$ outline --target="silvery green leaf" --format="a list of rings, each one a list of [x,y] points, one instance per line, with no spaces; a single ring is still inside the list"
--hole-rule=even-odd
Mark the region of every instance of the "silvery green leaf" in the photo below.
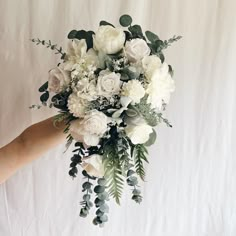
[[[154,144],[156,140],[157,135],[155,130],[153,128],[153,132],[150,134],[149,139],[144,145],[146,146],[150,146]]]
[[[136,117],[138,114],[139,113],[135,110],[133,109],[129,109],[126,111],[126,115],[130,117]]]

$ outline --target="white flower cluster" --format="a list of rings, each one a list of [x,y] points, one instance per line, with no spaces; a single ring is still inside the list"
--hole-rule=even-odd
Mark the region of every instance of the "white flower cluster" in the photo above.
[[[151,51],[147,43],[144,39],[138,38],[127,40],[124,31],[120,28],[116,28],[109,25],[101,25],[93,36],[93,48],[88,48],[87,44],[85,39],[74,39],[69,42],[66,56],[62,64],[49,72],[49,90],[57,94],[67,91],[69,94],[67,101],[67,106],[68,110],[76,119],[71,122],[69,131],[74,140],[84,143],[85,146],[95,146],[99,145],[101,139],[107,135],[110,129],[111,125],[125,123],[124,131],[133,144],[142,144],[148,141],[153,129],[138,113],[133,117],[129,116],[127,111],[129,106],[134,106],[139,103],[145,96],[152,109],[161,110],[164,104],[169,102],[171,93],[176,89],[174,82],[169,72],[168,64],[162,63],[158,56],[151,55]],[[92,159],[97,163],[85,162],[81,165],[94,175],[100,176],[99,169],[92,166],[100,166],[99,156],[97,155]],[[102,110],[98,103],[102,100],[111,105],[106,111]],[[105,64],[108,57],[113,63],[113,70]],[[127,68],[130,72],[125,75],[127,79],[122,79]],[[91,105],[97,102],[98,106],[91,110]],[[137,77],[130,77],[130,73]]]

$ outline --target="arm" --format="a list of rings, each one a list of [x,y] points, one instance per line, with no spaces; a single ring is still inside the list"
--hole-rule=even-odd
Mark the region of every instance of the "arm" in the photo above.
[[[5,146],[0,149],[0,184],[4,182],[8,178],[15,173],[18,169],[34,160],[39,157],[44,153],[66,139],[66,134],[62,132],[66,127],[64,123],[65,122],[57,123],[57,128],[53,126],[53,118],[48,119],[40,122],[33,125],[29,127],[25,130],[16,138],[11,142]]]

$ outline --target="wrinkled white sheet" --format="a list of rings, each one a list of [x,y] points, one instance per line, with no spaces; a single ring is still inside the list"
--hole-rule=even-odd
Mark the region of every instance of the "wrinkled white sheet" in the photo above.
[[[79,202],[81,198],[81,177],[73,180],[67,174],[70,156],[69,152],[63,155],[64,145],[58,147],[44,155],[41,159],[25,167],[0,187],[0,236],[94,236],[224,236],[236,236],[236,162],[235,158],[236,118],[235,90],[236,86],[236,33],[235,0],[131,0],[127,1],[83,0],[58,1],[54,0],[0,0],[0,146],[6,144],[28,126],[55,113],[48,109],[36,111],[27,108],[32,104],[39,103],[37,89],[47,78],[47,71],[54,66],[59,58],[41,46],[36,47],[28,40],[33,37],[49,39],[65,47],[67,33],[72,29],[96,29],[99,20],[104,19],[116,24],[121,14],[128,13],[132,15],[135,22],[157,33],[165,39],[175,34],[184,35],[183,39],[166,51],[167,61],[175,67],[176,91],[168,108],[167,114],[174,127],[170,129],[163,126],[159,128],[158,143],[150,149],[150,163],[147,167],[147,181],[143,188],[144,202],[139,206],[132,202],[128,190],[124,195],[120,208],[111,203],[110,219],[105,228],[100,229],[91,225],[92,215],[86,220],[79,217]]]

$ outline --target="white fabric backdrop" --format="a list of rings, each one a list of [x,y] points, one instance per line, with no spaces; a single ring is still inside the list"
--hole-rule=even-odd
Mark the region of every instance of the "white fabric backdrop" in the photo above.
[[[63,1],[49,0],[0,0],[0,76],[1,80],[0,93],[0,146],[6,144],[28,126],[53,114],[49,109],[35,111],[28,109],[28,106],[38,102],[37,88],[47,79],[47,71],[55,65],[58,58],[45,48],[35,46],[28,40],[33,37],[48,39],[65,46],[67,33],[72,29],[96,29],[98,23],[102,18],[115,24],[122,13],[132,14],[135,22],[157,33],[164,39],[176,34],[184,35],[184,39],[166,51],[167,61],[174,66],[177,89],[168,108],[168,117],[174,126],[171,130],[163,126],[159,128],[158,143],[151,148],[150,163],[147,167],[147,181],[143,187],[144,202],[139,206],[129,200],[129,194],[124,194],[121,207],[112,206],[109,216],[110,220],[104,229],[99,229],[91,224],[92,216],[88,219],[79,218],[79,202],[81,198],[81,178],[71,180],[67,173],[69,164],[69,152],[62,156],[63,144],[49,152],[39,160],[24,168],[0,187],[0,236],[73,236],[78,235],[131,236],[236,236],[236,166],[234,141],[236,137],[235,131],[236,113],[235,95],[236,79],[235,65],[236,57],[236,33],[235,0],[128,0],[111,1],[79,0]]]

